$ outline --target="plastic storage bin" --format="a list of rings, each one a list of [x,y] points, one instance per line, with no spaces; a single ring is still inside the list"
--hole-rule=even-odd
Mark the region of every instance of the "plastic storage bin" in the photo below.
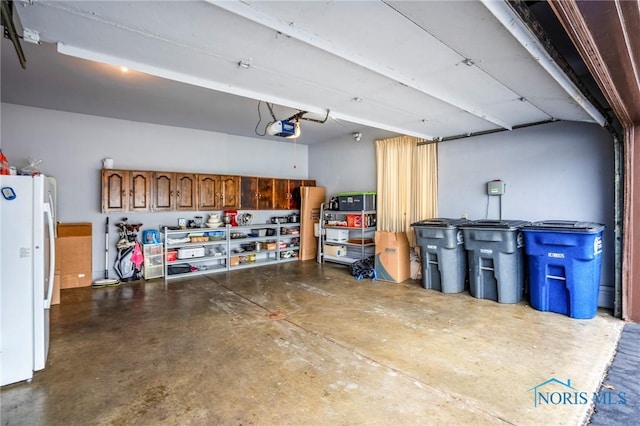
[[[464,236],[464,244],[467,251],[469,267],[469,285],[470,293],[473,297],[492,300],[502,303],[518,303],[522,298],[524,290],[525,264],[524,240],[520,227],[530,222],[518,220],[477,220],[461,226]]]
[[[523,227],[529,270],[530,294],[530,303],[533,308],[540,311],[549,311],[580,319],[589,319],[594,317],[597,311],[602,255],[602,234],[604,226],[596,223],[564,221],[541,221]]]
[[[338,201],[338,210],[347,211],[365,211],[363,210],[371,211],[376,210],[376,192],[346,192],[336,194]]]
[[[463,232],[457,227],[470,222],[465,219],[431,218],[411,224],[416,234],[417,242],[421,249],[422,265],[422,286],[426,289],[440,290],[444,293],[458,293],[464,291],[466,286],[467,266],[467,256],[464,246]]]

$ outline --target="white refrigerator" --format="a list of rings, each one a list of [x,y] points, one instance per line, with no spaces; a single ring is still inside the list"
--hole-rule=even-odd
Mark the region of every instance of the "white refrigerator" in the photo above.
[[[35,176],[13,176],[1,175],[0,180],[0,381],[1,386],[33,378],[33,372],[45,368],[49,343],[49,310],[53,291],[55,264],[55,181],[43,175]]]

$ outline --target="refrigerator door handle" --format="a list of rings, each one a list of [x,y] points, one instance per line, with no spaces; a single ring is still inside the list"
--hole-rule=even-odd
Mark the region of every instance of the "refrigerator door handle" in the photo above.
[[[50,212],[51,222],[55,222],[56,217],[55,204],[51,192],[49,192],[48,195],[49,204]],[[54,226],[54,237],[57,237],[57,231]]]
[[[46,216],[47,216],[49,239],[49,258],[49,272],[48,270],[49,277],[48,286],[47,297],[44,302],[45,309],[49,309],[51,307],[51,303],[53,295],[54,280],[55,268],[55,234],[54,230],[53,217],[51,209],[51,205],[48,203],[44,203],[44,210]]]

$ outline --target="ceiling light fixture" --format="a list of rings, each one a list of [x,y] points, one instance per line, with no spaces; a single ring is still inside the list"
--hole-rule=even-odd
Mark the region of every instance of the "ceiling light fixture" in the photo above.
[[[129,71],[129,68],[125,67],[126,66],[121,66],[120,68],[121,72],[126,73]]]
[[[360,132],[354,132],[352,136],[356,142],[360,142],[361,141],[362,133]]]

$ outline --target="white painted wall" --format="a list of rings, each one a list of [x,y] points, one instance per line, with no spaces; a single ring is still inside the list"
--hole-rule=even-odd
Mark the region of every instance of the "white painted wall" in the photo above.
[[[327,198],[333,194],[340,192],[367,192],[376,190],[376,176],[375,145],[374,141],[363,138],[360,142],[356,142],[351,135],[337,140],[309,146],[309,177],[316,180],[317,184],[326,187]]]
[[[545,125],[440,143],[438,149],[438,209],[440,217],[461,217],[464,213],[471,219],[498,218],[499,198],[486,196],[486,182],[499,178],[506,182],[506,193],[502,198],[502,219],[542,220],[557,219],[591,221],[605,224],[601,298],[600,305],[611,307],[613,302],[614,266],[614,165],[612,137],[599,126],[583,123],[557,122]],[[309,147],[309,176],[327,188],[327,194],[345,191],[375,190],[375,145],[371,142],[354,143],[353,139],[344,139]]]
[[[614,278],[614,163],[612,138],[605,130],[595,125],[569,122],[558,122],[518,130],[441,143],[438,148],[439,167],[438,184],[440,217],[459,217],[466,213],[471,220],[487,218],[494,219],[498,218],[499,197],[487,197],[485,183],[496,178],[506,182],[506,191],[502,199],[502,218],[534,221],[559,219],[595,222],[605,224],[602,277],[601,306],[612,306]]]
[[[95,277],[101,277],[104,267],[104,215],[100,213],[100,171],[102,157],[112,157],[119,168],[240,174],[315,179],[319,185],[326,187],[328,196],[337,192],[375,190],[375,149],[373,141],[356,142],[350,137],[309,147],[258,139],[236,137],[224,134],[2,104],[1,147],[11,163],[21,168],[30,156],[43,159],[42,172],[57,177],[59,189],[59,222],[89,221],[93,223],[94,239],[93,261]],[[486,197],[486,181],[499,178],[507,183],[506,193],[502,199],[502,217],[506,219],[543,220],[549,219],[586,220],[605,224],[602,284],[604,291],[600,305],[611,306],[614,279],[613,234],[614,201],[612,140],[607,132],[597,126],[580,123],[559,122],[546,125],[441,143],[439,147],[439,217],[458,217],[465,213],[472,219],[486,218],[497,218],[499,199]],[[142,222],[145,229],[175,223],[178,217],[193,217],[195,213],[154,213],[150,214],[127,215],[130,223]],[[112,227],[110,247],[115,247],[116,236]],[[123,215],[111,214],[112,224],[121,219]],[[271,217],[272,212],[267,212],[255,222]],[[115,255],[115,249],[111,252],[110,267]]]
[[[290,142],[275,142],[263,139],[238,137],[220,133],[143,123],[27,107],[3,103],[1,111],[1,148],[11,164],[21,168],[27,164],[28,157],[42,159],[41,171],[58,179],[58,222],[93,222],[93,261],[94,279],[104,275],[104,227],[106,215],[101,213],[101,170],[103,157],[114,158],[115,168],[233,174],[288,178],[308,178],[308,148],[302,144],[295,147]],[[193,218],[197,212],[182,212],[178,213],[109,214],[112,225],[126,216],[129,223],[143,223],[143,229],[152,229],[162,225],[175,225],[179,217]],[[111,257],[109,263],[110,269],[115,258],[117,235],[113,225],[110,230]],[[262,223],[277,213],[264,212],[254,221]]]

